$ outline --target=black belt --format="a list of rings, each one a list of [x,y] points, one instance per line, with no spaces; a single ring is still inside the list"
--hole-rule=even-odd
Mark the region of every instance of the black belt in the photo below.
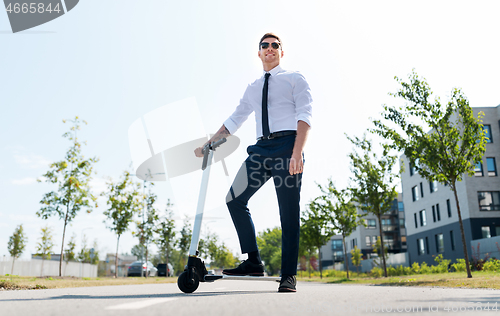
[[[283,131],[271,133],[269,136],[265,137],[263,136],[256,139],[258,140],[271,139],[279,137],[287,136],[292,135],[296,135],[296,131],[291,130],[289,131]]]

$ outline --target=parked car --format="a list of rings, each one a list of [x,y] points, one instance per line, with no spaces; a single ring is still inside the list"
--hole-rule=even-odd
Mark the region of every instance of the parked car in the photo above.
[[[157,271],[158,271],[151,262],[135,261],[128,267],[128,271],[127,276],[157,276]]]
[[[168,270],[167,268],[167,264],[163,263],[161,263],[157,265],[158,274],[156,275],[161,276],[166,276],[170,277],[174,276],[174,271],[173,267],[169,262],[168,265]]]

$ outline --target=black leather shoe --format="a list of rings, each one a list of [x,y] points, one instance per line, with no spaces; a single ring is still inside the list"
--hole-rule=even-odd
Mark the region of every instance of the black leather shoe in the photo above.
[[[281,279],[279,289],[278,287],[278,292],[296,292],[296,277],[293,275],[283,275]]]
[[[264,265],[261,263],[257,264],[253,263],[248,260],[245,260],[237,267],[233,269],[224,269],[222,273],[227,275],[254,276],[264,276]]]

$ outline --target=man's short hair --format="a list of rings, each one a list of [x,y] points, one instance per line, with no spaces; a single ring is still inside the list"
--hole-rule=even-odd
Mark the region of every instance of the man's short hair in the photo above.
[[[264,34],[260,40],[259,45],[259,49],[260,51],[260,46],[264,39],[269,38],[273,38],[277,39],[280,44],[281,48],[283,47],[282,43],[280,39],[276,34],[272,33],[268,33]]]

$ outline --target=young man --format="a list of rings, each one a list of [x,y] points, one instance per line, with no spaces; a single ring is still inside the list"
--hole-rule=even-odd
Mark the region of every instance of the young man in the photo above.
[[[241,275],[264,276],[264,269],[257,246],[255,230],[248,207],[248,200],[269,178],[273,178],[277,195],[282,229],[282,277],[279,288],[279,292],[295,292],[299,241],[300,213],[299,208],[301,181],[304,164],[303,157],[303,150],[311,124],[312,100],[309,87],[305,79],[300,73],[283,70],[279,64],[283,55],[282,44],[278,36],[272,33],[267,33],[260,39],[258,55],[263,63],[264,75],[248,86],[241,101],[234,112],[225,122],[209,142],[234,134],[251,113],[255,111],[257,143],[247,148],[248,157],[238,172],[226,200],[234,224],[239,238],[242,253],[248,253],[248,259],[233,269],[227,269],[222,272],[228,275]],[[202,157],[202,146],[194,151],[197,156]]]

